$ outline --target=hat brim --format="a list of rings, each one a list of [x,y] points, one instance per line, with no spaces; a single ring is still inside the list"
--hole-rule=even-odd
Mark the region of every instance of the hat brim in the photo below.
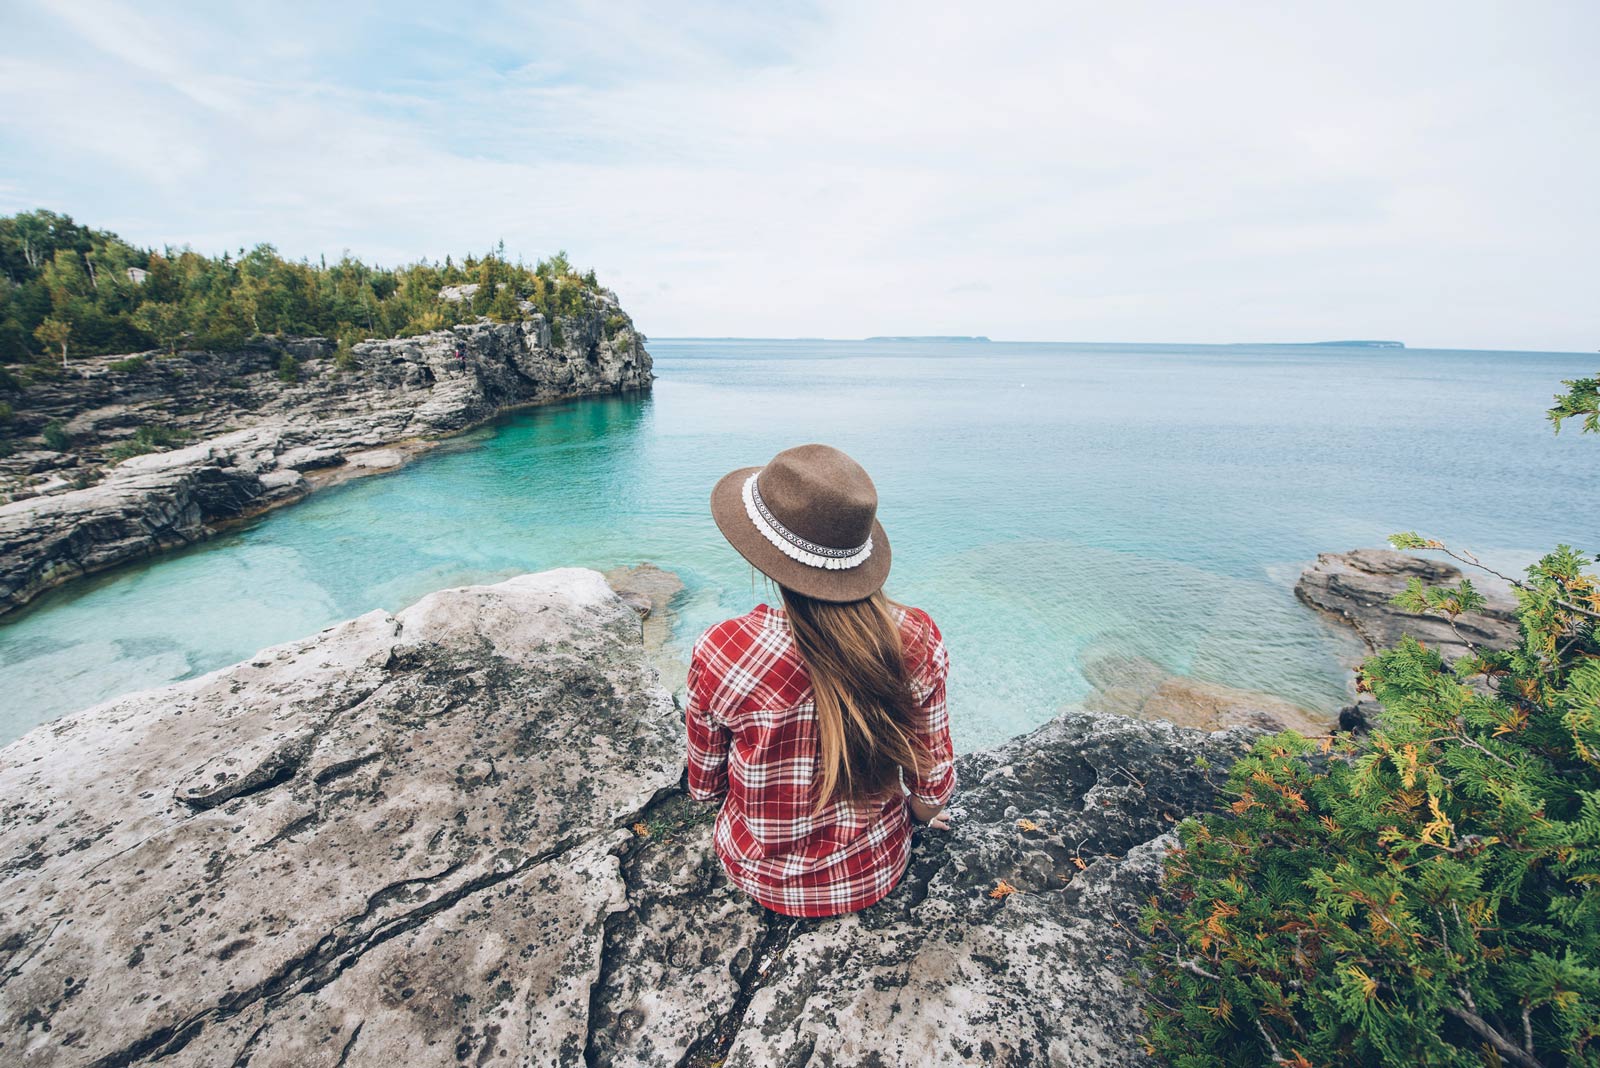
[[[735,470],[718,481],[711,494],[711,513],[723,536],[754,567],[780,585],[808,597],[829,602],[846,602],[864,599],[881,589],[890,571],[891,551],[887,536],[881,524],[874,519],[872,534],[873,548],[871,556],[858,567],[840,570],[812,567],[790,558],[769,542],[757,529],[747,514],[742,493],[745,481],[762,467],[756,466]]]

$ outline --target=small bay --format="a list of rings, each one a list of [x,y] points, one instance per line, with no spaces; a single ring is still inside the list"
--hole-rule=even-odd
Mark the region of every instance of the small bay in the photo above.
[[[613,567],[651,561],[683,577],[674,651],[681,658],[701,628],[769,596],[711,524],[705,500],[717,476],[802,441],[827,441],[855,455],[875,477],[896,561],[888,592],[935,615],[953,652],[952,714],[962,748],[991,744],[1024,730],[1089,694],[1082,667],[1097,656],[1145,656],[1178,673],[1277,695],[1330,715],[1346,699],[1350,640],[1293,598],[1292,581],[1317,553],[1380,544],[1390,532],[1414,528],[1516,569],[1558,542],[1600,549],[1600,494],[1593,492],[1600,446],[1571,429],[1556,437],[1542,415],[1561,379],[1594,373],[1600,358],[1585,355],[1271,346],[1052,345],[1010,343],[675,340],[650,343],[659,377],[653,394],[572,402],[523,412],[449,442],[405,469],[331,488],[196,547],[68,585],[0,624],[0,743],[59,715],[123,693],[203,673],[367,610],[402,608],[430,590],[559,566]]]

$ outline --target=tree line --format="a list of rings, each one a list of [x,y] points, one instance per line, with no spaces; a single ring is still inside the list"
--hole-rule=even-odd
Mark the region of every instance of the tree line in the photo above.
[[[562,251],[531,266],[507,260],[503,243],[487,254],[386,268],[367,264],[347,253],[335,262],[284,259],[270,243],[212,257],[187,247],[135,248],[112,232],[83,226],[66,215],[40,209],[0,218],[0,364],[66,363],[74,356],[179,348],[236,349],[262,334],[315,335],[335,338],[344,350],[359,340],[415,335],[485,315],[497,321],[515,321],[539,313],[554,321],[583,307],[585,292],[601,288],[592,270],[579,274]],[[441,297],[441,289],[476,285],[477,289],[455,300]]]

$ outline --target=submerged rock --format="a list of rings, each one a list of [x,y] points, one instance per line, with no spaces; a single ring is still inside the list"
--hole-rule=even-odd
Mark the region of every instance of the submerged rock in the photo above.
[[[87,376],[32,386],[17,404],[19,434],[34,432],[51,419],[71,419],[74,453],[44,465],[33,452],[0,461],[0,491],[9,490],[13,499],[0,505],[0,615],[75,577],[206,538],[219,524],[300,499],[316,485],[395,467],[444,436],[476,426],[511,408],[565,398],[650,388],[652,362],[633,330],[614,328],[626,319],[610,293],[591,294],[584,312],[563,319],[558,332],[541,315],[519,323],[478,322],[415,337],[361,342],[342,370],[323,338],[265,344],[238,354],[193,353],[149,359],[136,371],[110,371],[115,357],[84,361]],[[189,437],[196,444],[114,462],[114,448],[146,426]],[[292,382],[279,378],[279,359],[299,360]]]
[[[1084,676],[1096,689],[1083,703],[1090,710],[1166,722],[1210,731],[1239,726],[1274,732],[1290,728],[1308,735],[1325,733],[1333,727],[1331,716],[1320,715],[1282,698],[1172,673],[1153,661],[1139,656],[1101,655],[1083,665]]]
[[[964,1064],[1122,1065],[1139,1060],[1140,994],[1125,980],[1139,949],[1133,931],[1175,821],[1210,804],[1223,772],[1251,736],[1071,712],[1003,748],[962,757],[953,832],[921,835],[908,875],[881,905],[842,920],[792,921],[761,910],[729,887],[709,846],[713,808],[689,801],[678,788],[684,756],[680,716],[644,658],[637,614],[593,572],[565,570],[433,594],[393,617],[376,611],[199,679],[120,699],[35,730],[0,753],[0,1062],[37,1065],[393,1065]]]
[[[667,644],[673,634],[672,602],[686,588],[678,575],[650,563],[644,563],[633,567],[619,567],[605,573],[606,582],[639,614],[643,642],[651,663],[670,692],[679,693],[687,681],[687,665],[682,657],[668,651]]]

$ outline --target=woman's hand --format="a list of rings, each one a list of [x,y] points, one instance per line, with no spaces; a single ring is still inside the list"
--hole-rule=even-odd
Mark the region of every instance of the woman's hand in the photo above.
[[[925,824],[931,829],[945,831],[950,830],[950,815],[948,809],[925,804],[913,796],[908,796],[906,800],[916,821]]]

